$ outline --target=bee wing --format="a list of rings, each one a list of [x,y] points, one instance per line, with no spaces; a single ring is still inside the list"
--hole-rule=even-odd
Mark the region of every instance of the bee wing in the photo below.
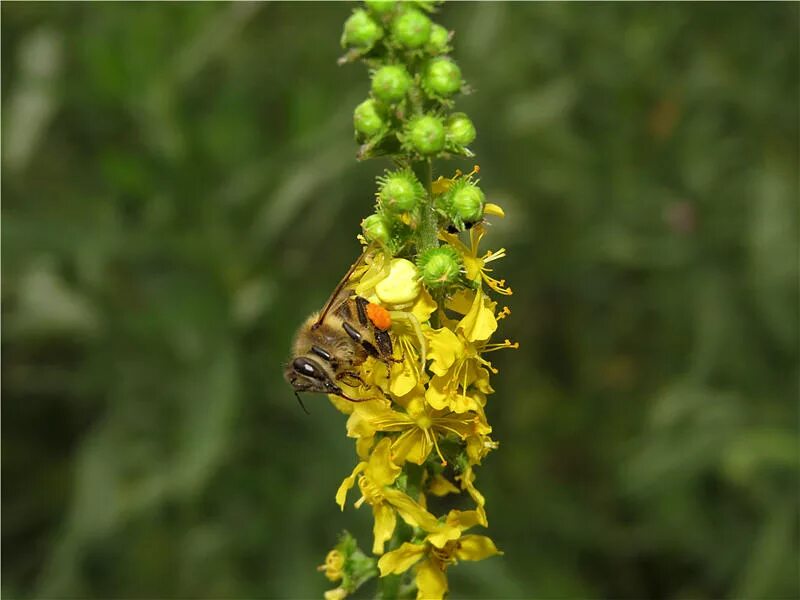
[[[322,323],[329,312],[333,309],[337,308],[346,300],[349,295],[345,287],[355,270],[362,262],[367,254],[372,248],[372,245],[366,247],[360,256],[352,265],[336,287],[320,313],[316,322],[312,325],[312,329],[318,328]]]

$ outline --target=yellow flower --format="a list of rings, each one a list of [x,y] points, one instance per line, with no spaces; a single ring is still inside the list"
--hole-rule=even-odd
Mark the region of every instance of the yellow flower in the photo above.
[[[429,369],[433,374],[426,392],[426,400],[433,408],[441,410],[447,408],[458,413],[469,411],[480,412],[485,401],[485,395],[493,392],[489,382],[489,371],[496,373],[490,362],[480,354],[503,348],[514,348],[518,346],[507,340],[496,345],[485,342],[496,329],[497,321],[494,311],[495,303],[490,301],[480,290],[472,293],[472,299],[464,316],[455,326],[455,331],[446,327],[426,332],[429,347],[428,356],[431,360]],[[468,296],[456,294],[454,307],[466,305]]]
[[[355,287],[355,292],[366,299],[387,309],[392,321],[391,330],[396,361],[391,367],[391,372],[386,389],[396,396],[403,396],[421,382],[426,358],[426,352],[421,325],[428,322],[431,314],[439,307],[420,282],[417,268],[411,261],[401,258],[387,259],[381,253],[368,263],[366,268],[356,272],[358,282]]]
[[[388,432],[400,432],[400,435],[393,439],[391,446],[391,457],[398,465],[407,461],[422,465],[434,448],[442,463],[447,464],[439,447],[438,438],[452,433],[463,440],[473,435],[486,435],[492,431],[481,414],[471,413],[456,414],[449,410],[435,410],[424,402],[424,388],[418,386],[408,399],[401,399],[405,406],[405,412],[399,412],[378,403],[368,402],[357,406],[348,422],[348,434],[352,437],[372,437],[377,431]]]
[[[348,596],[348,592],[342,587],[337,587],[337,588],[330,590],[324,592],[324,600],[344,600]]]
[[[373,554],[383,554],[384,543],[392,537],[396,524],[396,513],[400,515],[404,521],[413,527],[419,527],[429,532],[437,527],[437,519],[407,495],[395,488],[387,487],[395,482],[402,469],[390,459],[391,439],[385,438],[376,445],[367,461],[362,461],[356,466],[351,475],[344,479],[336,494],[336,501],[343,511],[347,493],[354,485],[357,477],[362,496],[356,503],[356,508],[360,507],[365,501],[372,506],[374,519],[374,535]]]
[[[482,257],[478,256],[478,249],[481,240],[485,234],[485,228],[482,224],[478,224],[469,230],[470,244],[469,248],[462,242],[457,235],[441,232],[440,237],[458,250],[462,256],[467,278],[479,284],[483,280],[488,286],[496,292],[505,295],[512,295],[512,289],[506,286],[505,281],[496,279],[489,275],[492,271],[486,264],[507,256],[505,247],[495,252],[487,251]],[[497,208],[502,215],[502,209]]]
[[[344,557],[340,551],[333,549],[327,555],[324,564],[318,567],[318,570],[323,572],[328,579],[333,582],[340,580],[343,576],[343,569],[345,561]]]
[[[489,537],[478,535],[461,535],[464,531],[475,525],[480,523],[478,515],[473,511],[453,511],[449,513],[445,522],[441,524],[438,530],[429,534],[421,544],[404,543],[398,548],[383,555],[378,562],[381,578],[391,574],[401,574],[416,564],[415,579],[418,590],[417,598],[429,600],[443,598],[449,588],[445,573],[448,566],[460,560],[476,561],[495,555],[502,554]]]
[[[356,386],[352,386],[343,381],[339,381],[338,384],[348,397],[361,401],[373,401],[382,402],[388,405],[388,401],[380,392],[386,392],[389,386],[390,375],[384,362],[374,357],[367,357],[366,361],[358,367],[358,372],[362,382]],[[347,400],[337,395],[329,394],[328,398],[337,410],[345,414],[351,414],[358,403]]]

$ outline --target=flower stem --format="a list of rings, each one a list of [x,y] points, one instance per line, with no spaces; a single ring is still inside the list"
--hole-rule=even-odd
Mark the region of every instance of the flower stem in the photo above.
[[[412,162],[412,168],[415,174],[425,187],[426,191],[426,201],[423,203],[421,219],[418,231],[417,245],[419,253],[438,246],[437,223],[437,217],[433,206],[432,187],[432,168],[431,159]]]

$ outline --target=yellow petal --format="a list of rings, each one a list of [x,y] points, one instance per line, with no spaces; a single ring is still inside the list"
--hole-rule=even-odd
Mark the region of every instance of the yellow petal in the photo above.
[[[444,376],[449,368],[453,365],[457,356],[462,355],[464,346],[455,334],[450,329],[444,328],[436,330],[432,330],[426,333],[428,344],[428,352],[427,357],[432,361],[429,367],[430,371],[440,376]]]
[[[446,522],[452,526],[457,527],[462,531],[467,530],[477,525],[482,525],[483,523],[479,512],[474,510],[465,511],[455,510],[451,510],[446,518]]]
[[[479,290],[476,294],[469,312],[464,317],[459,323],[458,328],[462,330],[466,339],[472,342],[486,340],[496,331],[497,327],[494,308],[496,303],[492,302]]]
[[[414,427],[400,435],[395,441],[392,446],[392,450],[395,462],[401,465],[404,461],[408,461],[420,465],[424,463],[432,448],[432,445],[422,430],[418,427]]]
[[[374,437],[365,437],[356,440],[356,449],[358,457],[363,461],[367,461],[371,452],[372,446],[374,442]]]
[[[431,183],[431,191],[433,195],[439,195],[444,193],[448,191],[452,185],[455,178],[444,178],[443,176],[439,176],[436,180]]]
[[[450,400],[447,387],[450,380],[445,376],[436,376],[431,379],[425,394],[426,402],[435,409],[440,410],[449,408],[450,404]]]
[[[476,511],[480,519],[480,524],[487,528],[488,522],[486,518],[485,505],[485,498],[477,489],[474,485],[475,475],[471,466],[464,471],[464,473],[460,476],[456,478],[461,480],[462,489],[466,490],[475,502],[477,507]]]
[[[478,535],[466,535],[461,538],[459,542],[458,548],[455,553],[456,557],[462,560],[466,560],[475,561],[484,559],[491,556],[502,554],[496,547],[493,541],[489,537]]]
[[[380,571],[380,576],[384,577],[390,574],[400,574],[406,571],[422,558],[425,552],[425,548],[424,544],[412,544],[405,541],[400,547],[381,556],[378,562],[378,567]]]
[[[450,411],[451,410],[456,413],[463,413],[471,411],[476,411],[480,410],[481,406],[478,400],[480,394],[472,391],[464,393],[463,390],[452,394],[448,398]]]
[[[415,581],[418,589],[417,600],[438,600],[443,599],[448,590],[447,578],[440,568],[430,560],[424,560],[417,568],[416,577]]]
[[[373,554],[382,554],[384,550],[384,545],[392,536],[394,532],[396,524],[396,516],[394,511],[391,506],[385,503],[380,503],[373,506],[374,524],[373,531],[374,535]]]
[[[494,391],[490,384],[490,375],[487,369],[481,367],[476,371],[474,379],[472,379],[471,384],[480,391],[485,394],[492,394]]]
[[[463,255],[463,261],[467,279],[477,282],[480,282],[482,276],[480,271],[483,267],[483,262],[481,259],[471,256]]]
[[[375,292],[382,303],[394,305],[410,303],[416,299],[421,289],[418,270],[412,262],[406,259],[396,258],[391,261],[389,275],[384,279],[375,285]]]
[[[475,292],[470,290],[462,289],[457,292],[447,300],[446,305],[447,308],[462,315],[467,314],[472,306],[475,296]]]
[[[391,444],[392,440],[389,438],[384,438],[377,444],[370,457],[366,470],[366,474],[373,483],[378,486],[382,486],[391,485],[396,479],[401,472],[401,468],[394,464],[391,459]]]
[[[328,398],[335,408],[344,414],[350,414],[353,412],[355,403],[344,399],[339,396],[329,394]]]
[[[458,539],[461,535],[461,529],[446,522],[440,524],[438,530],[429,534],[425,539],[437,548],[443,548],[447,542]]]
[[[376,431],[374,426],[371,423],[375,411],[379,410],[379,406],[378,402],[368,402],[355,403],[355,407],[348,420],[346,426],[348,437],[361,438],[372,437]]]
[[[471,464],[475,465],[480,464],[485,456],[492,450],[496,449],[499,444],[491,439],[488,435],[483,435],[479,434],[479,435],[469,437],[467,440],[467,447],[466,449],[468,458]]]
[[[336,501],[342,511],[344,510],[344,505],[346,501],[346,497],[349,490],[354,486],[356,478],[360,472],[366,468],[367,464],[366,462],[360,462],[354,469],[350,476],[346,477],[338,489],[336,495]]]
[[[392,367],[392,375],[389,386],[390,392],[396,396],[403,396],[413,389],[417,385],[418,379],[418,370],[419,366],[414,357],[408,351],[403,357],[402,362],[393,364]]]
[[[384,488],[383,493],[386,501],[393,505],[404,521],[413,527],[419,527],[429,532],[434,531],[438,528],[439,524],[435,517],[407,495],[397,489],[389,488]]]
[[[347,432],[349,437],[370,437],[380,428],[378,424],[388,414],[394,413],[389,407],[380,400],[357,403],[355,409],[347,423]]]
[[[501,217],[502,219],[505,215],[503,209],[499,205],[492,203],[486,203],[484,207],[484,214]]]
[[[434,495],[440,497],[452,493],[459,493],[460,491],[456,486],[445,478],[439,473],[430,480],[428,486],[428,490]]]
[[[428,321],[432,313],[439,307],[433,299],[429,292],[424,287],[422,290],[417,299],[412,307],[410,312],[417,318],[420,323],[424,323]]]

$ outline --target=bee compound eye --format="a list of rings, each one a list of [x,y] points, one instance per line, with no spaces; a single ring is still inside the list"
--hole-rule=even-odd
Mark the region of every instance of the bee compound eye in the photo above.
[[[313,361],[303,357],[298,357],[293,362],[293,369],[300,374],[314,379],[321,380],[327,379],[323,370]]]

